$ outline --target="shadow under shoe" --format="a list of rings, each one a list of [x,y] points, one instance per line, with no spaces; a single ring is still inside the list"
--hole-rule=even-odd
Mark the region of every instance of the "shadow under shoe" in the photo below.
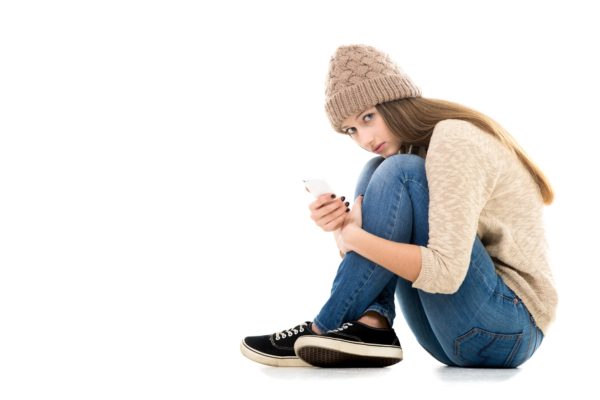
[[[328,332],[322,335],[314,335],[301,337],[296,340],[294,347],[296,354],[300,359],[313,366],[335,368],[362,368],[385,367],[398,363],[402,360],[403,354],[400,342],[393,329],[389,328],[373,328],[357,321],[344,323],[340,328]]]
[[[240,349],[243,355],[253,361],[270,366],[283,367],[306,367],[311,366],[297,357],[294,350],[294,344],[298,338],[316,334],[311,329],[312,323],[308,321],[292,328],[268,335],[256,336],[250,336],[243,339],[240,345]]]

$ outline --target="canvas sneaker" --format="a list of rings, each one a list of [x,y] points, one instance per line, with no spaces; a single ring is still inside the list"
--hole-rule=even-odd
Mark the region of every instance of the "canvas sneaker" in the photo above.
[[[311,366],[297,357],[294,351],[294,345],[297,339],[301,337],[316,335],[311,329],[312,323],[307,321],[292,328],[268,335],[245,337],[241,343],[240,348],[243,355],[252,360],[259,363],[272,366],[285,367],[296,367],[301,366],[306,367]]]
[[[298,357],[311,365],[321,367],[345,368],[372,367],[384,367],[398,363],[402,360],[403,354],[400,342],[393,329],[389,328],[374,328],[357,321],[344,323],[340,328],[329,331],[322,335],[301,336],[295,343],[294,349]]]

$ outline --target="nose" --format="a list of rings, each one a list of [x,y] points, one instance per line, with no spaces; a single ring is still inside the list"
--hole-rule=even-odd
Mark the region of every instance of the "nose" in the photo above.
[[[364,149],[370,151],[373,147],[374,143],[373,142],[373,137],[370,135],[366,135],[363,133],[360,138],[360,146]]]

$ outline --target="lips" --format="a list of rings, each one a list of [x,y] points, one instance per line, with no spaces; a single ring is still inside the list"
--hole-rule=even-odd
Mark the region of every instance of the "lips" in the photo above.
[[[373,151],[377,153],[380,151],[385,143],[384,141],[383,143],[382,143],[376,147]]]

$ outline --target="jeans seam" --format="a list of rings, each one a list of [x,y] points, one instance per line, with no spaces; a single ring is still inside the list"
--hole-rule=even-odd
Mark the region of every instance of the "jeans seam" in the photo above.
[[[393,204],[392,214],[393,216],[388,227],[388,231],[386,232],[385,239],[392,240],[392,235],[398,219],[398,214],[400,209],[399,205],[403,195],[404,191],[406,191],[404,184],[401,184],[396,200]]]
[[[405,178],[405,182],[410,182],[414,183],[420,187],[421,191],[427,192],[427,191],[422,184],[421,181],[410,178]],[[411,202],[412,204],[412,200],[411,198]]]
[[[493,294],[497,293],[498,284],[497,282],[495,287],[490,287],[485,278],[486,276],[477,266],[475,269],[479,276],[483,277],[482,281],[485,285],[488,290]],[[481,261],[484,256],[481,252],[478,256],[476,260],[473,260],[472,264],[480,266],[481,262]],[[486,251],[485,248],[484,251]],[[495,265],[494,268],[495,270]],[[497,277],[497,272],[496,275]]]
[[[393,206],[391,214],[390,223],[388,226],[388,229],[384,238],[391,241],[396,226],[399,218],[398,213],[399,215],[400,208],[399,204],[405,192],[409,193],[406,187],[410,179],[403,177],[400,189],[397,193],[397,197],[393,203],[392,202]],[[391,320],[391,316],[381,310],[373,310],[376,311],[387,319],[391,327],[393,321]],[[376,264],[375,263],[376,267],[384,268]],[[369,308],[366,309],[369,310]]]
[[[503,294],[496,291],[494,291],[494,294],[499,297],[504,299],[514,304],[515,298],[513,297],[509,297]]]
[[[537,342],[537,337],[538,331],[537,333],[537,328],[533,322],[531,326],[532,331],[530,335],[530,337],[532,344],[531,348],[527,355],[527,359],[528,359],[533,356]],[[535,334],[535,339],[534,337]]]
[[[387,226],[386,235],[383,237],[388,240],[392,240],[392,236],[398,219],[398,214],[400,209],[399,205],[402,198],[403,193],[407,191],[405,185],[401,183],[400,188],[397,196],[396,201],[392,202],[393,206],[391,214],[390,222]],[[360,286],[345,303],[345,306],[342,315],[346,315],[350,307],[358,295],[363,289],[371,278],[374,273],[376,268],[384,268],[369,260],[371,265],[369,272],[365,277],[362,282]],[[389,320],[389,316],[385,317]]]
[[[352,293],[351,297],[345,302],[343,310],[340,314],[343,316],[347,314],[348,310],[358,295],[362,291],[366,284],[371,278],[377,265],[370,261],[370,268],[367,274],[364,275],[365,278],[361,281],[360,287]],[[330,329],[334,329],[338,327],[334,327]],[[345,320],[341,323],[346,322]]]
[[[518,336],[517,337],[517,343],[514,344],[513,348],[504,365],[505,366],[510,366],[517,352],[521,345],[522,339],[522,334]]]

